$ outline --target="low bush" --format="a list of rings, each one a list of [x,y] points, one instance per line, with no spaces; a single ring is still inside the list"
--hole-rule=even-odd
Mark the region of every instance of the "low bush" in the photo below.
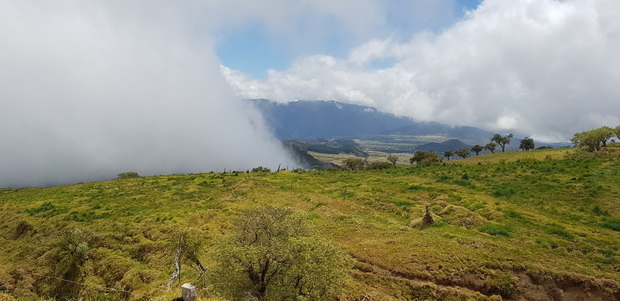
[[[116,179],[120,180],[122,179],[139,178],[140,176],[137,172],[131,171],[130,172],[126,172],[120,173],[118,174]]]

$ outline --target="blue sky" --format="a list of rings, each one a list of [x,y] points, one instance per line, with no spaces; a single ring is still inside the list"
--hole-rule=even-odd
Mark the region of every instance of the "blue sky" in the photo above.
[[[216,51],[219,58],[224,66],[249,74],[258,79],[265,78],[268,69],[282,70],[288,67],[296,58],[314,54],[324,54],[341,58],[346,56],[359,40],[346,38],[337,34],[330,34],[319,37],[299,47],[291,47],[289,39],[270,32],[262,22],[250,22],[237,27],[220,32],[217,36]],[[421,30],[435,32],[442,30],[463,18],[465,11],[473,9],[480,5],[481,0],[454,0],[452,8],[436,7],[435,9],[444,11],[426,11],[414,18],[408,13],[412,8],[402,9],[411,4],[406,0],[391,0],[386,15],[386,25],[373,38],[380,38],[381,34],[406,39]]]

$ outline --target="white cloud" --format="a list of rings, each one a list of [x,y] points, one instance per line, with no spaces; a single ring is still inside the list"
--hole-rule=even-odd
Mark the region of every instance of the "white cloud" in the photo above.
[[[279,163],[294,165],[279,143],[268,133],[258,112],[246,106],[234,96],[220,72],[219,63],[209,42],[191,35],[189,25],[171,13],[148,15],[145,11],[158,3],[127,8],[119,2],[39,1],[0,1],[0,67],[0,141],[0,187],[62,184],[113,178],[117,173],[132,170],[144,175],[197,172],[228,169],[244,170],[260,165],[274,167]]]
[[[384,39],[372,39],[352,50],[348,58],[342,59],[321,55],[316,55],[300,59],[286,70],[271,70],[267,79],[261,81],[248,78],[231,82],[242,96],[249,97],[253,95],[285,101],[300,99],[331,99],[374,106],[382,110],[408,116],[421,120],[432,120],[453,124],[478,126],[493,130],[511,130],[542,139],[568,139],[575,132],[604,125],[620,124],[619,109],[620,90],[616,88],[620,79],[620,62],[617,58],[617,51],[620,47],[620,2],[609,0],[574,0],[570,1],[548,0],[533,1],[527,0],[512,1],[486,0],[477,10],[469,12],[465,19],[438,34],[421,33],[406,41],[399,41],[391,37]],[[376,60],[394,60],[394,65],[381,69],[371,68]]]

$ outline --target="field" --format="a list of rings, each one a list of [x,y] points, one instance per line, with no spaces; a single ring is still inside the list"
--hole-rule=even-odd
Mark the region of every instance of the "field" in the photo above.
[[[317,234],[342,247],[352,258],[351,276],[341,300],[620,300],[620,163],[618,147],[594,154],[575,154],[572,150],[558,149],[493,154],[446,162],[442,165],[422,168],[408,166],[376,171],[310,171],[267,173],[216,173],[135,178],[48,188],[0,189],[0,300],[20,297],[35,300],[64,284],[80,287],[80,296],[96,300],[168,300],[181,294],[177,281],[170,291],[165,287],[174,269],[173,263],[180,235],[200,247],[197,255],[207,270],[213,263],[211,253],[213,242],[231,229],[231,221],[244,210],[267,205],[290,208],[306,214]],[[54,274],[54,264],[67,245],[82,246],[85,253],[78,283],[72,283]],[[181,268],[183,282],[199,281],[199,274],[187,261]],[[213,291],[214,283],[200,282],[202,300],[221,300]],[[419,225],[427,204],[436,222],[427,228]]]

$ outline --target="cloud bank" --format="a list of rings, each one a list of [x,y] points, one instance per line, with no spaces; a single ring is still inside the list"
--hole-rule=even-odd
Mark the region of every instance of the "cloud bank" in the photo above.
[[[245,105],[234,96],[219,70],[219,63],[208,39],[199,37],[185,18],[192,15],[190,10],[180,12],[152,1],[128,3],[124,1],[0,1],[0,103],[0,187],[45,186],[114,178],[119,172],[134,171],[144,175],[202,172],[227,169],[243,170],[260,165],[274,167],[280,164],[295,164],[267,130],[259,113]]]
[[[620,2],[612,0],[541,0],[537,1],[523,0],[508,1],[498,0],[486,0],[475,10],[468,12],[463,20],[439,33],[418,33],[409,39],[394,38],[372,39],[356,47],[344,59],[328,55],[313,55],[299,59],[286,70],[270,70],[266,80],[258,80],[238,71],[222,67],[223,73],[239,95],[248,98],[267,98],[283,101],[299,99],[328,99],[372,106],[382,110],[424,121],[437,121],[455,125],[471,125],[497,131],[513,131],[544,141],[566,141],[576,132],[605,125],[620,125],[620,89],[616,86],[620,81],[620,63],[617,52],[620,47]]]

